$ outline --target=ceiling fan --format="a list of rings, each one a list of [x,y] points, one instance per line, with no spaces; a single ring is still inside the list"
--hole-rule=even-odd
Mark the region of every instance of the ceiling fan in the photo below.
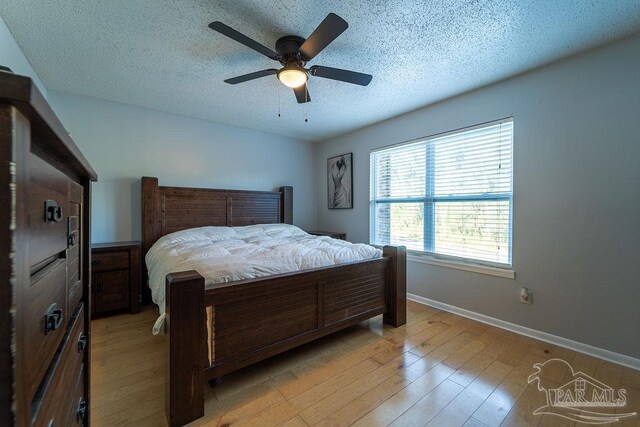
[[[293,89],[298,103],[303,103],[311,101],[306,84],[310,75],[365,86],[373,80],[371,75],[330,67],[315,65],[307,69],[305,65],[348,28],[347,22],[336,14],[330,12],[326,17],[307,39],[298,36],[288,35],[277,39],[274,51],[224,24],[218,21],[208,24],[210,28],[260,53],[273,60],[279,61],[283,68],[277,69],[273,68],[255,72],[224,80],[227,84],[236,84],[275,74],[283,84]]]

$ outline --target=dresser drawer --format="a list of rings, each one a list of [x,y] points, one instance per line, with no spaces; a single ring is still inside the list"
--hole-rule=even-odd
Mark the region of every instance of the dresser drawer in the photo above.
[[[77,255],[75,258],[68,258],[67,273],[67,305],[70,312],[74,311],[81,299],[83,292],[80,271],[80,259]],[[71,255],[71,250],[67,253]]]
[[[70,203],[69,206],[68,215],[69,213],[68,222],[68,229],[70,233],[79,230],[79,226],[80,220],[79,216],[75,215],[73,215],[77,209],[73,209],[73,213],[71,208],[79,206],[75,203]]]
[[[66,336],[64,342],[57,353],[48,373],[47,379],[43,384],[34,401],[34,411],[33,424],[39,426],[48,426],[52,420],[55,426],[75,425],[68,423],[71,413],[77,406],[80,396],[84,394],[84,385],[83,381],[84,371],[85,344],[81,344],[85,338],[84,331],[84,307],[80,306],[73,324]]]
[[[67,246],[67,238],[68,180],[67,176],[43,160],[30,153],[28,157],[29,189],[27,196],[27,203],[29,231],[28,235],[29,249],[29,266],[32,266],[44,260],[65,250]],[[47,214],[49,208],[53,211]],[[45,206],[48,201],[49,207]]]
[[[91,263],[92,267],[92,271],[96,272],[121,269],[129,269],[129,251],[121,251],[119,252],[115,252],[93,253]]]
[[[69,410],[66,418],[67,420],[65,426],[74,427],[83,425],[84,420],[88,415],[88,407],[85,399],[84,386],[84,368],[80,370],[76,384],[75,389],[71,396],[72,396],[69,407]]]
[[[81,281],[75,280],[72,288],[68,292],[67,300],[68,302],[68,307],[70,307],[70,310],[78,305],[82,299],[83,294],[83,290]]]
[[[73,260],[79,257],[80,255],[80,245],[81,244],[77,243],[76,244],[69,246],[68,250],[67,257],[69,260]]]
[[[76,276],[80,269],[79,262],[79,257],[75,256],[77,257],[73,258],[69,257],[67,260],[67,269],[69,277]],[[72,251],[67,252],[70,256],[72,255]]]
[[[31,283],[25,291],[23,318],[24,332],[23,339],[24,353],[29,356],[24,358],[25,370],[30,397],[36,391],[64,334],[67,325],[66,264],[66,259],[60,257],[31,277]]]

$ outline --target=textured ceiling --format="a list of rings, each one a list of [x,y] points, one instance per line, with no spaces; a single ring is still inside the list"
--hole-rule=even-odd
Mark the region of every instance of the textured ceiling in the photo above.
[[[321,140],[403,113],[640,30],[640,0],[567,1],[557,0],[468,0],[382,1],[245,0],[223,1],[187,0],[1,0],[0,12],[14,37],[48,89],[96,97],[313,141]],[[227,78],[275,66],[279,64],[207,28],[208,23],[218,19],[273,49],[277,37],[289,34],[307,37],[329,12],[337,13],[349,23],[349,29],[310,63],[370,73],[375,77],[368,88],[312,77],[309,87],[313,103],[298,105],[290,89],[280,86],[282,117],[278,118],[278,85],[275,75],[235,86],[222,83]]]

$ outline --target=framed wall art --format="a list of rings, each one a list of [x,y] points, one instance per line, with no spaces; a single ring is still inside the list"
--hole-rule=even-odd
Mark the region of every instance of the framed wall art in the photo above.
[[[328,205],[328,209],[349,209],[353,208],[353,172],[352,153],[348,153],[332,157],[327,160],[327,171]]]

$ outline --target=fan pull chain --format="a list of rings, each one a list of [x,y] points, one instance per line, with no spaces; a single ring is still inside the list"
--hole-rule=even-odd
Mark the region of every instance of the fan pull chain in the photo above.
[[[308,103],[309,105],[308,98],[308,79],[305,83],[305,123],[309,122],[308,121]]]
[[[277,88],[278,96],[278,117],[281,117],[281,109],[280,92],[280,82],[276,79]]]

